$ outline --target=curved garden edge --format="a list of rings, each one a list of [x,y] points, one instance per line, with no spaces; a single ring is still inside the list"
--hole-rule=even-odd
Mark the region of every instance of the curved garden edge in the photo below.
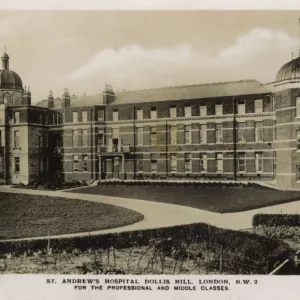
[[[221,228],[237,230],[252,228],[252,219],[255,214],[263,212],[274,213],[292,213],[300,212],[300,201],[292,202],[279,205],[235,213],[231,213],[223,214],[201,210],[189,207],[166,203],[162,203],[140,200],[128,199],[116,197],[94,195],[63,192],[59,191],[52,192],[29,190],[10,189],[9,187],[1,186],[0,191],[11,193],[45,195],[49,196],[94,201],[128,208],[143,214],[145,218],[141,221],[130,225],[110,229],[90,232],[85,232],[74,234],[68,234],[56,236],[47,236],[32,238],[28,238],[25,240],[40,239],[55,239],[78,236],[99,235],[129,231],[142,230],[167,227],[197,223],[204,223]]]

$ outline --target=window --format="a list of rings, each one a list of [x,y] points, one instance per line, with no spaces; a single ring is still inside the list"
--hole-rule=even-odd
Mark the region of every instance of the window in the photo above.
[[[151,127],[151,145],[157,145],[157,127]]]
[[[137,145],[143,145],[143,127],[138,127],[136,132],[137,136]]]
[[[88,172],[88,155],[83,155],[83,172]]]
[[[176,106],[171,106],[170,109],[170,118],[176,118],[177,116],[177,110]]]
[[[38,147],[42,147],[42,133],[40,130],[37,135],[38,141]]]
[[[191,117],[191,105],[185,105],[184,110],[184,116],[187,117]]]
[[[218,115],[222,115],[223,113],[223,107],[222,103],[216,103],[215,108],[215,114]]]
[[[97,121],[104,121],[104,110],[103,109],[99,109],[98,111],[97,109]]]
[[[0,173],[3,173],[4,171],[4,166],[3,157],[0,156]]]
[[[72,143],[73,147],[78,147],[78,130],[73,130],[72,135]]]
[[[276,97],[273,97],[272,100],[272,105],[274,112],[276,109]]]
[[[104,135],[105,134],[101,133],[99,135],[98,133],[97,144],[97,145],[101,145],[100,146],[104,145]]]
[[[143,120],[143,109],[137,109],[136,113],[137,112],[137,114],[136,114],[137,116],[137,120]]]
[[[300,117],[300,97],[297,97],[296,100],[296,116],[299,117]]]
[[[273,139],[275,142],[276,138],[276,120],[274,120],[273,123]]]
[[[42,124],[43,124],[43,115],[41,112],[39,115],[39,123]]]
[[[238,122],[236,125],[237,128],[238,142],[242,143],[246,142],[246,133],[245,126],[246,126],[245,122]]]
[[[87,122],[87,111],[82,111],[82,122]]]
[[[57,121],[57,125],[58,124],[62,123],[60,121],[60,115],[58,114],[56,114]]]
[[[300,149],[300,130],[297,130],[296,135],[297,133],[297,149]]]
[[[20,157],[15,157],[14,160],[14,171],[15,173],[19,173],[20,171]]]
[[[43,171],[43,158],[41,157],[39,157],[39,173],[42,173]]]
[[[223,171],[223,154],[221,153],[216,153],[216,172],[218,173],[222,173]]]
[[[150,119],[157,119],[157,112],[156,107],[151,107],[150,110]]]
[[[263,103],[262,99],[256,99],[254,102],[254,107],[255,113],[262,113],[263,111]]]
[[[151,172],[153,173],[157,173],[157,156],[156,154],[152,154],[150,155],[151,165]]]
[[[143,172],[143,154],[138,154],[137,157],[137,172],[139,173]]]
[[[215,137],[216,143],[222,143],[223,141],[223,133],[222,126],[223,128],[222,124],[215,124],[215,135],[216,135]]]
[[[2,147],[2,131],[0,129],[0,147]]]
[[[112,128],[112,139],[119,139],[119,128]]]
[[[73,123],[77,123],[78,121],[78,112],[73,112],[72,115],[73,119]]]
[[[114,121],[118,121],[119,119],[119,115],[118,110],[113,110],[112,116],[112,120]]]
[[[14,112],[14,123],[17,124],[20,122],[19,113],[20,112]]]
[[[207,116],[207,105],[205,104],[201,104],[200,107],[200,116]]]
[[[245,101],[238,101],[238,106],[237,113],[240,114],[244,114],[246,113],[245,108]]]
[[[259,152],[255,153],[255,166],[256,172],[262,172],[263,170],[263,154],[262,152]]]
[[[20,139],[19,141],[20,134],[19,130],[15,130],[17,131],[14,131],[14,148],[19,148],[20,146]]]
[[[199,160],[200,168],[200,172],[206,173],[207,171],[207,154],[203,153],[200,153],[200,162]]]
[[[56,118],[54,113],[52,116],[52,123],[54,126],[56,122]]]
[[[171,153],[170,155],[171,165],[170,163],[171,167],[171,172],[177,172],[177,155],[173,153]]]
[[[207,142],[207,125],[200,125],[200,144],[206,144]]]
[[[238,172],[242,173],[246,171],[246,153],[238,153]]]
[[[186,153],[185,156],[185,172],[188,173],[192,172],[192,166],[191,153]]]
[[[12,95],[9,93],[5,93],[4,96],[4,104],[9,106],[12,105]]]
[[[73,158],[73,172],[78,172],[79,170],[79,160],[78,155],[74,155]]]
[[[262,142],[263,140],[263,123],[261,122],[255,122],[255,142]]]
[[[82,146],[87,146],[88,142],[87,139],[88,135],[88,131],[87,129],[83,129],[82,132]]]
[[[276,151],[273,151],[273,167],[274,177],[276,173]]]
[[[191,142],[191,126],[189,125],[185,125],[184,128],[184,143],[186,144],[190,144]]]
[[[170,144],[172,145],[176,145],[177,143],[177,126],[171,126],[170,129]]]

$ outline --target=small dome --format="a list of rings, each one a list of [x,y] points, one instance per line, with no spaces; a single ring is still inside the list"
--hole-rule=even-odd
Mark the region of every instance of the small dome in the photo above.
[[[5,70],[0,70],[0,89],[10,89],[23,90],[22,80],[21,79],[19,75],[13,71],[8,69],[3,69]]]
[[[23,91],[23,88],[22,81],[19,75],[13,71],[9,69],[9,55],[5,52],[2,57],[2,70],[0,70],[0,89],[8,89],[19,90]]]
[[[296,79],[300,79],[300,57],[297,58],[292,60],[287,63],[281,67],[276,76],[276,81],[280,81]]]

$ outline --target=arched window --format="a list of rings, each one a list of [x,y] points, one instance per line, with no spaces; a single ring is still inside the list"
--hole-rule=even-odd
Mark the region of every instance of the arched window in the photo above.
[[[4,96],[4,104],[10,106],[12,103],[12,95],[9,93],[5,93]]]

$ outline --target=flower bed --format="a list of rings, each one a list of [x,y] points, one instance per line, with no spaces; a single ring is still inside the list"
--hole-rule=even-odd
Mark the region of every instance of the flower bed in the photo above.
[[[220,251],[222,251],[222,273],[227,274],[266,274],[266,258],[271,255],[280,255],[287,258],[291,251],[288,246],[280,241],[250,233],[221,229],[201,223],[157,229],[142,230],[94,236],[90,236],[48,240],[34,240],[14,242],[1,242],[0,256],[5,258],[8,254],[15,257],[24,256],[24,252],[28,256],[38,256],[43,258],[51,247],[51,260],[61,256],[70,256],[73,261],[80,255],[89,255],[90,259],[77,266],[83,272],[89,272],[102,273],[113,262],[114,266],[118,265],[120,270],[127,270],[127,273],[142,274],[147,273],[181,273],[190,274],[192,267],[196,275],[204,272],[209,275],[220,271]],[[99,259],[97,270],[91,264],[95,261],[96,255]],[[106,267],[102,266],[105,258]],[[119,251],[116,257],[115,251]]]

